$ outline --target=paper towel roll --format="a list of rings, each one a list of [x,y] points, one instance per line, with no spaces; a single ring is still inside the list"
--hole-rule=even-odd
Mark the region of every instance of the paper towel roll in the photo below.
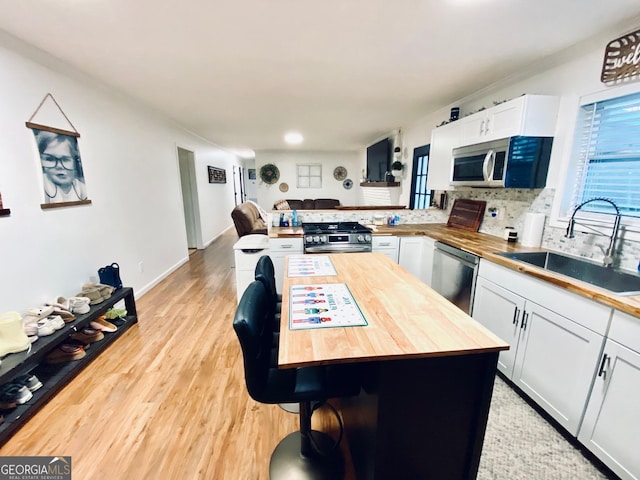
[[[544,226],[545,219],[545,215],[541,213],[526,213],[524,223],[524,229],[520,240],[522,246],[538,247],[541,245]]]

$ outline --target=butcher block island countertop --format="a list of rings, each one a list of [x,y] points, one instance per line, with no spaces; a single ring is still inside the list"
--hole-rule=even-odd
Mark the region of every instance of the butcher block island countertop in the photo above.
[[[464,355],[492,352],[509,349],[509,345],[383,254],[377,253],[353,253],[348,255],[332,254],[328,255],[338,274],[333,276],[301,277],[288,278],[286,266],[283,294],[279,355],[278,362],[281,367],[296,367],[322,364],[393,360]],[[368,324],[364,326],[338,327],[292,330],[288,327],[289,311],[289,287],[293,285],[346,283]]]
[[[461,249],[511,269],[516,270],[565,288],[575,293],[589,298],[640,318],[640,296],[622,296],[583,282],[530,265],[501,256],[499,253],[508,252],[540,251],[545,250],[540,248],[524,247],[517,243],[510,243],[497,236],[448,227],[444,224],[402,224],[394,226],[374,226],[374,235],[412,236],[412,235],[427,236],[436,240]],[[302,236],[302,228],[281,228],[273,227],[269,235],[274,238],[281,238]]]

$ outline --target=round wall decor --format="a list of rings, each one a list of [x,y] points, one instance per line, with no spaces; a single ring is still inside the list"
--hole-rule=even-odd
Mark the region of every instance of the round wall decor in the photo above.
[[[273,184],[277,182],[279,178],[279,169],[275,165],[271,164],[264,164],[260,169],[260,176],[261,180],[268,184]]]
[[[285,191],[286,193],[289,189],[289,188],[288,184],[283,182],[279,186],[279,190],[284,193]]]
[[[340,181],[344,180],[347,176],[347,169],[341,166],[339,166],[334,169],[333,173],[334,179]]]
[[[351,189],[353,185],[353,181],[351,179],[347,179],[343,181],[343,187],[346,189]]]

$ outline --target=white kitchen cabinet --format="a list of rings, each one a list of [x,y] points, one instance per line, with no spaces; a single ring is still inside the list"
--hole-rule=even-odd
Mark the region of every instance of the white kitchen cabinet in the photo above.
[[[554,96],[538,95],[524,95],[463,118],[459,122],[458,126],[460,130],[458,146],[470,145],[519,135],[532,136],[554,136],[556,127],[559,98]]]
[[[424,237],[420,236],[407,236],[403,237],[399,237],[399,242],[398,263],[404,268],[421,280],[423,280],[423,266],[422,261],[424,242]]]
[[[473,317],[510,344],[511,350],[500,353],[498,369],[502,372],[573,435],[577,435],[599,359],[610,315],[611,309],[537,279],[482,260],[474,298]]]
[[[605,344],[598,371],[578,439],[583,444],[610,468],[622,479],[640,479],[640,458],[637,454],[637,438],[640,427],[640,410],[637,405],[640,394],[640,319],[616,311],[613,316],[609,338]]]
[[[422,266],[422,278],[423,282],[430,286],[432,285],[432,277],[434,260],[435,242],[434,238],[427,237],[423,237],[423,243]]]
[[[520,313],[524,311],[525,300],[520,296],[482,277],[478,277],[476,281],[473,312],[473,318],[482,324],[510,345],[510,349],[499,353],[498,368],[508,378],[512,377],[518,345],[520,331],[519,320]]]
[[[255,268],[261,256],[265,255],[269,255],[269,240],[267,235],[257,234],[251,234],[241,237],[234,245],[234,252],[237,300],[238,304],[244,292],[248,286],[255,278]]]
[[[372,251],[382,253],[388,257],[396,263],[398,263],[399,237],[395,236],[385,235],[372,235]]]
[[[452,149],[460,145],[460,136],[461,132],[456,122],[435,128],[432,132],[427,177],[427,189],[432,190],[450,190],[453,188],[450,184],[451,175],[452,153]]]
[[[287,255],[294,255],[303,254],[303,240],[300,236],[299,238],[269,238],[269,244],[270,256],[274,265],[276,284],[276,289],[278,293],[282,293],[284,274],[284,269],[285,259]]]

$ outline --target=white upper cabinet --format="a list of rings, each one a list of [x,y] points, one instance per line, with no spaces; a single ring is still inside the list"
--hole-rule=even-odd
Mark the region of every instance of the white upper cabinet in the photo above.
[[[452,154],[452,150],[459,145],[461,132],[456,122],[436,128],[432,132],[429,161],[427,177],[427,188],[431,190],[447,190],[452,188],[450,185]]]
[[[554,136],[556,126],[559,98],[554,96],[534,95],[524,95],[517,98],[468,116],[459,121],[460,135],[460,146],[470,145],[519,135],[530,136],[540,136],[545,137]]]

